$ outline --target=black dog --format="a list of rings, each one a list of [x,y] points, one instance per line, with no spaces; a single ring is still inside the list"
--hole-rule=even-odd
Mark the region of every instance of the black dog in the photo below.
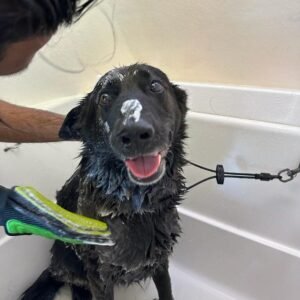
[[[158,69],[147,65],[137,64],[112,70],[102,77],[92,92],[75,108],[67,116],[60,132],[61,137],[65,139],[81,139],[83,143],[82,158],[78,169],[58,194],[58,203],[67,209],[91,217],[103,220],[109,224],[115,244],[114,246],[70,246],[57,241],[52,248],[53,257],[49,269],[44,272],[33,286],[25,292],[22,299],[31,300],[52,300],[60,287],[65,283],[71,286],[73,299],[84,300],[92,299],[92,295],[98,300],[113,300],[113,285],[125,284],[126,285],[152,277],[157,288],[160,300],[173,300],[168,269],[168,260],[180,231],[179,219],[176,206],[180,201],[185,188],[182,172],[184,161],[183,141],[185,137],[186,96],[185,92],[170,82],[165,74]]]

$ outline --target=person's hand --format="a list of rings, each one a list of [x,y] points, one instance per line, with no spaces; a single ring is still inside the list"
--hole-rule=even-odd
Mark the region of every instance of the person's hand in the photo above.
[[[0,186],[0,225],[4,227],[7,234],[12,236],[33,234],[52,239],[61,240],[66,243],[79,244],[113,245],[108,227],[105,223],[72,213],[65,210],[48,199],[31,187],[16,187],[10,189]]]

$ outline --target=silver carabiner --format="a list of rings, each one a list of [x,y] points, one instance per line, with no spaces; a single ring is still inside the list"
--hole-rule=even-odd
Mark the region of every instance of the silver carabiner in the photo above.
[[[290,181],[294,179],[295,175],[291,173],[291,170],[289,169],[285,169],[283,170],[278,173],[279,179],[281,182],[285,183]],[[287,178],[284,179],[282,175],[285,174]]]
[[[289,168],[283,170],[278,173],[279,180],[284,183],[291,181],[296,177],[299,172],[300,174],[300,163],[298,167],[298,168],[292,170],[288,169]],[[284,173],[286,178],[284,179],[282,175],[283,175]]]

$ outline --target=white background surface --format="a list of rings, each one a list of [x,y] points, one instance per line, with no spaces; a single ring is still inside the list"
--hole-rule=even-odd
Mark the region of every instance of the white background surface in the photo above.
[[[0,79],[0,97],[17,103],[30,104],[76,95],[89,90],[93,84],[97,74],[101,74],[114,66],[138,62],[145,62],[162,68],[173,80],[225,84],[296,89],[300,89],[300,2],[296,0],[245,0],[241,1],[229,0],[190,0],[186,1],[176,0],[169,1],[133,0],[105,0],[97,8],[91,11],[75,26],[59,33],[42,52],[46,57],[59,66],[79,73],[67,74],[56,70],[49,66],[37,56],[32,66],[25,72],[14,78]],[[116,52],[113,58],[109,59],[114,49],[113,34],[110,22],[113,22],[116,39]]]
[[[176,248],[171,268],[176,300],[217,300],[221,299],[294,300],[299,299],[300,264],[300,226],[299,222],[300,208],[299,196],[300,190],[299,178],[289,184],[244,181],[225,179],[225,186],[219,186],[213,181],[202,185],[189,193],[181,208],[184,235]],[[285,111],[299,110],[299,97],[297,93],[289,93],[273,90],[245,89],[241,90],[236,87],[207,86],[201,85],[184,85],[190,96],[188,155],[192,160],[212,168],[218,163],[224,163],[225,170],[253,172],[268,171],[274,173],[285,167],[295,168],[300,160],[300,152],[298,119],[292,114],[286,116]],[[23,145],[17,150],[0,155],[0,183],[8,186],[19,184],[31,184],[50,197],[54,197],[55,193],[73,171],[77,163],[75,159],[79,149],[79,143],[53,143],[40,145]],[[47,264],[49,242],[36,238],[22,238],[7,240],[2,236],[0,243],[0,265],[4,266],[5,272],[0,274],[0,300],[14,300],[38,275]],[[131,299],[145,300],[152,299],[155,294],[152,284],[147,290],[148,282],[143,290],[137,287],[126,290],[117,290],[117,300]],[[187,166],[185,172],[189,184],[203,178],[209,174]],[[77,100],[65,103],[58,100],[43,107],[65,112],[75,105]],[[270,95],[276,99],[282,108],[283,115],[277,110],[272,114],[273,105]],[[217,111],[211,109],[209,98],[213,100],[213,107],[218,107]],[[244,105],[249,102],[254,106]],[[229,112],[226,102],[231,108]]]

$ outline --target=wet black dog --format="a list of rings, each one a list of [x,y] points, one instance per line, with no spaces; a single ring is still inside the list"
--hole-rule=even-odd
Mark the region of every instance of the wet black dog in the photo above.
[[[168,80],[167,76],[158,69],[147,65],[138,64],[114,69],[103,76],[94,89],[81,103],[68,114],[61,130],[60,135],[65,139],[81,139],[83,143],[82,158],[78,169],[58,194],[58,202],[65,208],[88,216],[106,221],[110,226],[115,242],[115,246],[71,246],[56,241],[52,250],[53,256],[50,268],[43,273],[35,284],[24,293],[23,300],[53,300],[57,291],[65,283],[71,286],[73,299],[87,300],[92,299],[92,295],[98,300],[113,300],[113,285],[134,283],[152,277],[157,288],[160,300],[173,300],[168,269],[168,260],[180,231],[179,219],[176,206],[180,201],[184,190],[184,178],[182,172],[184,161],[183,141],[185,137],[186,93]]]

